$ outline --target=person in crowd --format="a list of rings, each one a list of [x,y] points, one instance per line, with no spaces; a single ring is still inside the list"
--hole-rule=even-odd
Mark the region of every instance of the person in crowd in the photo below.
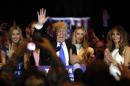
[[[9,40],[8,33],[5,31],[0,31],[0,70],[2,67],[3,66],[7,63],[5,62],[6,60],[3,55],[5,54],[2,54],[4,49],[6,52],[8,45]]]
[[[26,39],[28,43],[27,46],[27,51],[29,52],[26,53],[26,57],[29,65],[34,66],[39,66],[40,65],[39,61],[40,57],[40,48],[36,46],[34,42],[33,41],[33,35],[35,28],[36,23],[37,25],[37,21],[31,21],[27,27],[25,29],[26,36],[25,34],[26,37],[24,38]]]
[[[87,30],[88,40],[89,46],[92,46],[90,47],[95,48],[96,42],[100,40],[101,38],[98,36],[97,35],[94,29],[92,28],[88,28]]]
[[[97,60],[94,62],[88,67],[86,72],[84,73],[83,78],[84,83],[85,83],[89,86],[97,86],[95,85],[101,86],[119,86],[121,85],[116,85],[117,83],[117,82],[113,76],[111,76],[108,70],[109,70],[109,66],[103,61],[105,60]]]
[[[28,69],[27,69],[22,76],[21,80],[17,81],[15,85],[16,86],[49,86],[47,78],[45,72],[41,71],[40,71],[37,69],[33,67],[32,67]]]
[[[35,26],[39,25],[37,23],[39,22],[35,21],[33,23],[32,21],[26,29],[26,33],[29,33],[29,35],[27,34],[26,36],[28,37],[26,37],[28,41],[28,45],[27,60],[29,65],[32,66],[50,66],[52,63],[51,58],[49,57],[51,57],[47,50],[43,48],[40,48],[42,47],[36,45],[35,42],[36,40],[40,40],[39,39],[38,37],[42,37],[43,35],[47,37],[46,32],[45,32],[42,30],[37,30],[36,31]],[[42,17],[42,22],[44,23],[40,24],[42,23],[39,24],[44,27],[43,28],[44,28],[46,22],[48,18],[47,16],[46,18],[46,12],[43,12],[42,16],[40,16],[41,17],[40,20]],[[39,16],[38,14],[38,19],[39,17]],[[44,24],[44,26],[42,25],[42,24]],[[33,50],[32,48],[33,46]]]
[[[103,60],[104,58],[104,51],[106,47],[104,40],[98,40],[96,43],[95,47],[94,51],[95,49],[95,55],[96,59],[100,59]]]
[[[104,60],[109,66],[109,70],[110,74],[114,76],[116,80],[120,80],[120,76],[122,75],[118,67],[117,68],[117,64],[125,64],[123,65],[127,67],[129,66],[130,58],[130,54],[129,50],[130,52],[130,47],[128,45],[127,34],[125,30],[122,26],[118,25],[113,27],[112,28],[108,33],[107,40],[107,44],[104,54]]]
[[[11,61],[13,64],[14,70],[13,68],[14,72],[13,70],[14,79],[16,79],[16,80],[20,78],[20,77],[27,65],[26,64],[26,57],[24,60],[24,51],[23,53],[19,53],[19,55],[16,59],[15,56],[16,54],[17,56],[16,52],[18,52],[23,49],[21,46],[22,46],[26,43],[25,42],[23,38],[21,28],[16,25],[12,25],[14,26],[10,27],[9,32],[9,40],[7,46],[1,50],[1,59],[2,57],[1,63],[6,66],[6,65],[10,64]],[[8,71],[10,69],[9,67]],[[23,48],[25,49],[25,47]]]
[[[37,24],[37,21],[31,21],[27,27],[25,29],[25,33],[26,33],[25,37],[27,41],[31,41],[32,40],[32,36],[35,29],[35,25]]]

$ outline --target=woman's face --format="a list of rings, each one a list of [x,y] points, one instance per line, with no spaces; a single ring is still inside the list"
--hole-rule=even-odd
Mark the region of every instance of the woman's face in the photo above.
[[[13,29],[11,38],[13,43],[18,43],[20,40],[20,32],[18,30],[14,30]]]
[[[120,35],[118,31],[117,30],[113,30],[112,33],[112,39],[114,43],[119,43],[120,41]]]
[[[77,30],[75,34],[76,42],[76,43],[80,44],[79,43],[83,42],[84,37],[85,35],[83,30],[82,29],[78,29],[80,30]]]

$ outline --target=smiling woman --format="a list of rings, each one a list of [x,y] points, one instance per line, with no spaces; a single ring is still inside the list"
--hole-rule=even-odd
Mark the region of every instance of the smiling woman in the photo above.
[[[111,75],[113,75],[116,80],[120,80],[121,74],[121,73],[118,67],[117,68],[117,64],[123,64],[127,67],[129,66],[130,60],[130,54],[129,50],[130,52],[130,47],[129,47],[127,38],[127,34],[125,30],[122,26],[116,26],[112,28],[108,34],[107,39],[107,48],[105,49],[104,58],[105,62],[109,65],[109,71]]]
[[[26,48],[25,43],[23,39],[21,28],[14,24],[9,30],[9,37],[8,42],[6,47],[2,47],[4,48],[1,50],[1,55],[2,61],[0,62],[4,65],[2,66],[4,71],[5,68],[5,72],[6,71],[6,67],[8,66],[12,66],[8,69],[13,69],[13,71],[11,71],[11,73],[11,75],[15,76],[12,78],[16,80],[19,79],[21,75],[26,67],[25,68],[26,64],[25,63],[26,59],[24,59],[25,49]],[[8,71],[6,72],[10,72],[10,71]]]
[[[77,27],[74,31],[72,37],[72,42],[76,47],[77,51],[77,55],[75,56],[71,55],[71,63],[74,64],[78,63],[81,64],[85,64],[87,66],[94,61],[95,57],[94,53],[94,49],[91,47],[89,47],[88,42],[88,40],[85,29],[81,27]]]
[[[9,32],[11,32],[9,34],[11,38],[10,41],[11,39],[12,43],[19,44],[22,40],[23,42],[22,32],[20,28],[16,26],[12,27],[11,27]]]

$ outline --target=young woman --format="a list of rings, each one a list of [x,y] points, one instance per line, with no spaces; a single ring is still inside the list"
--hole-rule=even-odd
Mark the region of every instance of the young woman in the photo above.
[[[73,43],[76,47],[77,51],[77,55],[73,56],[75,55],[71,55],[71,63],[73,64],[78,63],[82,64],[82,63],[87,65],[93,61],[95,56],[94,55],[94,49],[93,48],[88,46],[88,44],[86,32],[84,28],[80,27],[79,27],[75,29],[73,33],[72,40],[72,45]]]
[[[13,25],[9,30],[9,38],[8,45],[4,48],[3,49],[2,51],[1,49],[1,64],[3,64],[3,66],[7,64],[8,66],[10,63],[13,64],[14,70],[14,77],[15,75],[14,79],[18,79],[22,73],[25,67],[24,62],[25,64],[24,60],[25,62],[24,55],[24,50],[26,46],[24,43],[25,43],[23,40],[23,38],[21,28],[17,27],[19,26]]]
[[[125,66],[129,66],[130,58],[130,46],[129,48],[127,38],[127,34],[126,32],[122,26],[116,26],[112,28],[113,29],[109,31],[107,38],[107,48],[105,50],[104,54],[104,58],[105,62],[109,65],[109,70],[110,74],[112,74],[115,78],[116,80],[120,80],[121,73],[118,68],[117,65],[118,64],[124,64]]]

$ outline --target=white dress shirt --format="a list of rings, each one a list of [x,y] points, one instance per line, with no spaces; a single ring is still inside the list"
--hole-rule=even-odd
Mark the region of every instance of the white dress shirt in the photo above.
[[[67,47],[65,41],[64,43],[63,41],[62,46],[64,53],[66,61],[66,66],[70,65],[69,64],[69,55]],[[59,41],[58,43],[57,41],[57,47],[61,46],[60,45]],[[59,58],[59,51],[56,52],[56,53]]]

